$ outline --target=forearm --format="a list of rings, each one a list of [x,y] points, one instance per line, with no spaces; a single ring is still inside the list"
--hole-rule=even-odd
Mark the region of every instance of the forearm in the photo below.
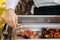
[[[5,12],[9,12],[13,11],[14,13],[14,9],[10,8],[5,10],[7,11]]]
[[[16,15],[15,12],[15,10],[11,8],[10,8],[6,10],[6,15],[11,15],[9,14],[13,15],[12,14]]]

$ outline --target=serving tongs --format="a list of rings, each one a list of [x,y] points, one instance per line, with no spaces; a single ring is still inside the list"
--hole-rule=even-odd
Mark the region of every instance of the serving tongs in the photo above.
[[[8,30],[7,32],[8,28],[8,26],[7,24],[5,31],[4,29],[3,34],[8,34]]]
[[[17,34],[22,30],[26,29],[25,26],[21,25],[23,24],[18,24],[16,28],[17,29],[13,29],[13,37],[14,35],[13,40],[15,40],[16,37],[17,39]]]

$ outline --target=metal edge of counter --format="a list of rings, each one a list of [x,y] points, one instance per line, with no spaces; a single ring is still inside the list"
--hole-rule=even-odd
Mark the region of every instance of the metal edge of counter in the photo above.
[[[60,17],[60,15],[18,15],[18,17]]]

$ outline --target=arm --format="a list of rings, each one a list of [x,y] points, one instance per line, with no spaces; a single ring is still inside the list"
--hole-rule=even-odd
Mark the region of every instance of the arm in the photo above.
[[[18,20],[17,22],[18,18],[14,11],[15,10],[15,6],[16,6],[19,0],[6,0],[6,15],[4,19],[6,23],[10,26],[14,28],[16,28],[16,27],[18,23]]]

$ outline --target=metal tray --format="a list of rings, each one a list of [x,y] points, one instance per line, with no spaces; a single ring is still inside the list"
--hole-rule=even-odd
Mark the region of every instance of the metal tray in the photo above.
[[[46,16],[42,15],[40,16],[38,15],[18,15],[19,19],[19,23],[24,25],[24,27],[34,31],[41,31],[41,28],[58,28],[56,29],[60,28],[60,23],[59,19],[60,21],[60,16],[54,15],[44,15]],[[20,40],[22,39],[16,38],[16,40]],[[24,39],[23,38],[23,40],[24,40]],[[28,40],[28,39],[27,38],[27,40]]]
[[[26,28],[33,31],[37,31],[41,32],[41,28],[54,28],[59,29],[60,28],[60,24],[54,24],[50,23],[52,24],[48,23],[42,23],[44,24],[41,23],[39,24],[27,24],[29,25],[25,24],[24,23],[25,28]],[[22,39],[17,37],[15,39],[17,40],[20,39],[18,40]],[[16,35],[16,34],[15,33],[15,35]]]

